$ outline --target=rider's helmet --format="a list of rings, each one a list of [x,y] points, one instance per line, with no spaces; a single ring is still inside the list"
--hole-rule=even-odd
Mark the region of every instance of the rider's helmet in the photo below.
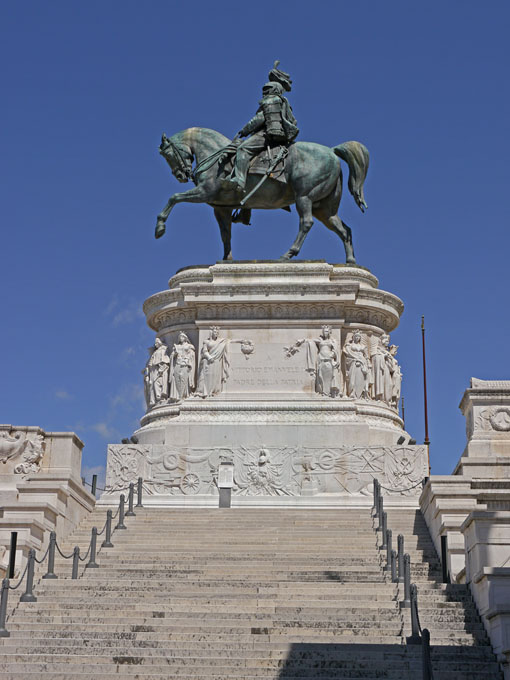
[[[279,83],[285,91],[290,92],[291,90],[292,81],[289,74],[277,68],[280,62],[276,60],[272,69],[269,74],[269,81]]]

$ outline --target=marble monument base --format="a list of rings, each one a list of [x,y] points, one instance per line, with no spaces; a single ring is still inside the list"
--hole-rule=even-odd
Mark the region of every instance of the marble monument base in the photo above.
[[[428,474],[427,447],[414,445],[398,413],[401,373],[388,334],[397,327],[404,306],[397,296],[379,289],[376,277],[363,267],[329,264],[323,261],[272,262],[221,262],[211,266],[188,267],[178,272],[169,282],[169,289],[152,296],[143,304],[148,323],[158,337],[145,371],[148,409],[131,443],[108,447],[107,489],[100,502],[113,503],[127,483],[143,476],[146,505],[218,506],[218,472],[221,462],[233,463],[232,506],[370,506],[373,480],[378,477],[389,502],[416,507],[423,478]]]

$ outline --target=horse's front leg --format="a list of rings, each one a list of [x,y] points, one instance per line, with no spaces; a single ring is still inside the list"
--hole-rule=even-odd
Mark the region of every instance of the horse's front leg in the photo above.
[[[185,192],[180,192],[171,196],[165,207],[157,217],[157,221],[155,233],[155,238],[159,238],[164,235],[166,228],[165,223],[171,211],[176,204],[181,202],[204,203],[208,201],[210,197],[204,187],[197,186]]]

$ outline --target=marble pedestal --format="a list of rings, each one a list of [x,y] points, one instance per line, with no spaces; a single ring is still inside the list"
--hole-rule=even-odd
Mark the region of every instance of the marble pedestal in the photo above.
[[[377,278],[363,267],[329,264],[323,261],[269,262],[250,261],[186,267],[170,279],[168,289],[150,297],[143,305],[148,324],[167,347],[170,358],[182,332],[195,349],[190,397],[162,399],[144,414],[135,444],[111,445],[108,452],[107,488],[101,502],[110,502],[128,482],[142,475],[148,504],[167,505],[218,505],[217,471],[221,462],[230,461],[235,465],[232,505],[370,505],[374,477],[379,478],[388,496],[397,503],[416,505],[421,481],[428,471],[426,448],[410,444],[392,395],[389,374],[383,375],[389,347],[381,349],[385,336],[397,327],[404,303],[394,295],[379,289]],[[364,389],[358,385],[358,397],[351,393],[353,380],[345,350],[357,330],[369,371]],[[176,383],[170,366],[170,387],[164,394],[171,396]],[[321,364],[321,352],[334,355],[337,359]],[[209,362],[211,346],[216,358]]]

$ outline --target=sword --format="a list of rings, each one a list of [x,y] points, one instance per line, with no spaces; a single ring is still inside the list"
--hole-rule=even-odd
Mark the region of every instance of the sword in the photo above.
[[[284,147],[282,147],[277,155],[260,180],[252,190],[239,202],[242,207],[258,190],[271,174],[278,164],[285,156],[289,151]]]

